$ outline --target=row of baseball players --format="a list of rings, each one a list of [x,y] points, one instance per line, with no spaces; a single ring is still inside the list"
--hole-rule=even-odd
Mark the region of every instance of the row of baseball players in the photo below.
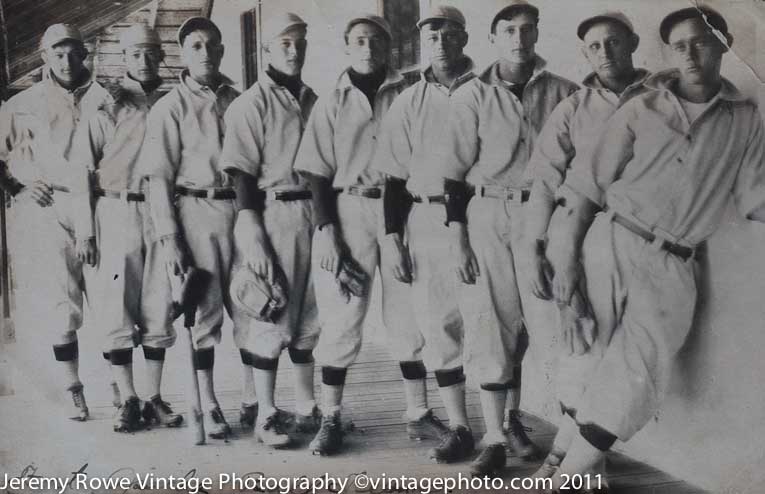
[[[361,348],[361,328],[370,300],[331,289],[344,259],[352,256],[372,278],[380,265],[384,325],[403,376],[409,437],[442,440],[429,454],[439,462],[468,459],[476,449],[465,411],[465,382],[479,388],[486,432],[471,471],[479,475],[498,473],[505,464],[505,444],[528,460],[538,455],[519,418],[521,362],[528,343],[522,308],[536,298],[554,300],[565,342],[556,388],[563,412],[553,447],[537,473],[559,484],[564,474],[598,472],[615,439],[628,440],[655,414],[667,384],[671,361],[690,329],[695,300],[695,247],[715,230],[730,192],[745,216],[761,221],[763,142],[761,115],[720,73],[721,58],[733,40],[723,16],[708,7],[682,9],[663,18],[659,36],[670,48],[676,68],[651,75],[631,63],[639,39],[625,15],[611,11],[582,21],[576,31],[593,71],[580,88],[547,70],[534,49],[538,36],[539,9],[522,0],[511,0],[492,20],[490,37],[499,59],[479,75],[463,51],[468,39],[463,15],[454,7],[436,6],[418,24],[430,64],[411,88],[388,64],[391,34],[386,20],[370,14],[348,22],[344,35],[350,63],[332,92],[319,100],[300,78],[306,51],[307,25],[293,13],[268,20],[263,38],[270,66],[254,85],[239,96],[218,69],[223,53],[219,29],[208,19],[192,18],[178,30],[186,69],[178,86],[157,102],[161,45],[153,30],[137,26],[122,37],[128,71],[120,94],[110,98],[82,69],[83,46],[73,27],[52,26],[42,41],[51,76],[3,106],[3,158],[27,158],[34,166],[8,168],[3,185],[17,197],[11,212],[25,223],[10,239],[26,241],[19,284],[51,293],[35,310],[51,310],[64,323],[53,349],[68,377],[80,418],[88,415],[77,373],[77,328],[81,323],[83,261],[97,266],[91,290],[97,326],[110,336],[106,348],[119,391],[125,396],[114,429],[132,430],[143,417],[173,426],[182,420],[158,394],[165,349],[175,341],[168,308],[169,282],[165,266],[180,274],[191,265],[213,272],[215,280],[200,307],[194,332],[196,359],[213,436],[224,437],[229,431],[214,394],[212,370],[225,307],[229,311],[244,370],[242,420],[254,424],[256,438],[276,448],[290,443],[283,414],[273,405],[277,358],[286,346],[295,368],[296,428],[317,433],[309,449],[327,455],[342,447],[341,401],[346,374]],[[239,315],[227,295],[230,272],[241,265],[268,279],[283,271],[289,292],[288,311],[274,324]],[[132,348],[140,341],[156,392],[141,411],[132,382]],[[53,193],[85,181],[80,164],[96,172],[95,222],[80,213],[83,194]],[[434,371],[450,425],[443,425],[428,408],[424,380],[426,367]],[[322,406],[317,408],[313,392],[314,354],[322,369]],[[76,167],[64,168],[39,141],[47,138]],[[95,115],[74,133],[79,116]]]

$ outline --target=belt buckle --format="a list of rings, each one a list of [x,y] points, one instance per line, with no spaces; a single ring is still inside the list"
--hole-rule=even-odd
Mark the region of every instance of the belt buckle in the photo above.
[[[266,199],[269,200],[277,200],[278,198],[278,191],[270,190],[269,190],[265,192]]]
[[[206,199],[212,200],[215,199],[215,195],[216,191],[214,188],[210,188],[206,189],[206,196],[205,194]]]
[[[128,197],[129,191],[126,189],[124,189],[119,191],[119,200],[123,202],[128,202]]]
[[[522,205],[522,191],[518,191],[508,188],[505,191],[505,201],[517,205]]]

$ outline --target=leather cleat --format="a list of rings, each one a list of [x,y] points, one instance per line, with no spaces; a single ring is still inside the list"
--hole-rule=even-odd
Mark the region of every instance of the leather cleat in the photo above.
[[[309,450],[315,455],[327,456],[336,453],[342,448],[344,433],[339,411],[329,415],[323,415],[320,428],[316,435],[309,445]]]
[[[433,414],[432,410],[428,410],[427,413],[417,420],[408,422],[406,426],[408,437],[413,440],[434,439],[440,440],[445,435],[449,433],[450,429],[442,423],[440,419]]]
[[[257,418],[258,412],[258,401],[253,404],[242,403],[240,408],[239,417],[240,424],[243,429],[249,429],[254,427]]]
[[[294,414],[294,430],[298,433],[315,433],[319,431],[322,421],[322,414],[318,406],[315,405],[312,410],[310,415],[304,415],[297,413]]]
[[[526,433],[531,432],[531,428],[524,426],[520,419],[522,415],[520,411],[516,410],[507,410],[504,424],[508,434],[508,441],[507,445],[509,454],[520,458],[526,461],[535,461],[540,459],[541,453],[539,449],[531,440]]]
[[[282,448],[287,446],[291,443],[291,439],[286,430],[285,425],[282,421],[282,415],[278,410],[266,418],[263,423],[256,422],[255,427],[255,436],[258,441],[274,448]]]
[[[183,416],[174,412],[168,403],[163,401],[160,395],[156,395],[144,404],[142,415],[147,424],[154,423],[168,427],[179,427],[183,422]]]
[[[142,427],[141,418],[141,412],[140,401],[136,396],[131,396],[121,405],[116,414],[113,425],[113,431],[118,432],[127,433],[137,431]]]
[[[84,394],[84,387],[80,381],[71,385],[67,390],[71,393],[74,406],[70,419],[77,421],[86,421],[90,417]]]
[[[116,382],[111,382],[112,394],[112,403],[115,408],[120,408],[122,404],[121,396],[119,388]]]
[[[454,429],[448,429],[447,433],[443,436],[440,445],[430,450],[429,457],[439,463],[451,463],[465,459],[473,453],[475,448],[475,442],[471,431],[464,426],[459,425]]]
[[[219,406],[216,406],[215,408],[207,412],[207,417],[211,423],[211,426],[208,430],[208,437],[215,439],[226,439],[231,433],[231,429],[226,420]]]
[[[506,458],[505,445],[502,443],[495,443],[489,445],[484,448],[476,459],[472,463],[470,467],[470,472],[473,477],[494,476],[506,466]]]

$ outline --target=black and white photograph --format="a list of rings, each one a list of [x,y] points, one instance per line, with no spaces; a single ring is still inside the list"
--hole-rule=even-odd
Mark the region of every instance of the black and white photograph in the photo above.
[[[765,213],[765,0],[0,0],[0,494],[215,493],[339,494],[513,492],[529,494],[762,494],[765,490]]]

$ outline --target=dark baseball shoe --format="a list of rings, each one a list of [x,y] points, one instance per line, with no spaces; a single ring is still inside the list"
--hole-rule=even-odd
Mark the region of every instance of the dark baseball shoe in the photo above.
[[[501,443],[495,443],[489,445],[484,448],[476,459],[472,463],[470,467],[470,472],[473,477],[494,476],[506,466],[506,458],[505,445]]]
[[[126,433],[133,432],[141,428],[141,412],[140,401],[136,396],[131,396],[122,404],[115,415],[113,426],[113,430],[116,432]]]
[[[459,425],[454,429],[448,429],[448,432],[443,436],[440,444],[429,452],[430,458],[434,460],[438,463],[450,463],[462,460],[467,458],[474,452],[475,446],[474,439],[471,431],[464,426]]]
[[[263,422],[257,421],[254,428],[256,440],[274,448],[282,448],[287,446],[291,443],[291,439],[282,420],[282,413],[278,410],[264,419]]]
[[[257,401],[253,404],[242,403],[240,409],[239,416],[240,426],[244,429],[249,429],[254,427],[257,418],[259,405]]]
[[[150,424],[154,423],[168,427],[179,427],[183,422],[183,416],[174,412],[168,403],[163,401],[160,395],[155,395],[148,401],[144,403],[142,415],[146,423]]]
[[[410,439],[416,440],[431,439],[435,439],[439,440],[445,435],[449,433],[450,429],[442,423],[440,419],[433,414],[432,410],[428,410],[426,414],[416,421],[409,421],[406,426],[407,433]]]
[[[300,433],[315,433],[320,429],[322,421],[322,414],[318,406],[315,405],[312,410],[310,415],[304,415],[297,413],[294,414],[294,424],[295,432]]]
[[[532,432],[532,428],[524,426],[520,419],[522,413],[517,410],[507,410],[504,425],[508,434],[508,453],[527,461],[535,461],[540,459],[541,453],[539,449],[531,440],[528,436],[526,432]]]
[[[71,385],[67,390],[71,393],[74,407],[70,416],[71,419],[77,421],[86,421],[89,417],[89,413],[84,394],[84,387],[80,381]]]
[[[208,418],[211,426],[208,430],[208,437],[215,439],[226,439],[231,433],[231,429],[224,416],[219,406],[216,406],[215,408],[207,412]]]
[[[337,411],[332,414],[323,416],[320,428],[316,435],[309,445],[309,450],[315,455],[319,455],[324,456],[334,454],[342,448],[344,433],[340,416],[340,412]]]

